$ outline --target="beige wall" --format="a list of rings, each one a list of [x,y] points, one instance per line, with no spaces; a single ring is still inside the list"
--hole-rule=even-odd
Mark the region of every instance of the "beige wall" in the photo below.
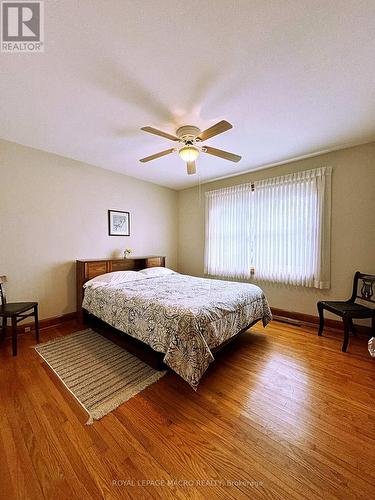
[[[75,311],[75,260],[81,258],[91,258],[119,256],[125,247],[132,247],[137,255],[157,254],[166,256],[168,267],[176,268],[177,260],[176,236],[177,232],[177,193],[172,190],[51,154],[0,140],[0,273],[8,276],[8,300],[36,300],[40,302],[40,317],[50,317]],[[108,237],[107,209],[131,211],[131,237]]]
[[[333,166],[332,189],[332,226],[331,249],[331,289],[327,291],[269,284],[264,283],[260,285],[265,291],[273,307],[310,314],[316,314],[316,302],[320,299],[346,299],[350,293],[353,273],[357,270],[375,274],[375,143],[343,150],[287,164],[202,185],[200,193],[198,188],[187,189],[179,192],[179,226],[178,267],[180,272],[195,275],[203,275],[204,257],[204,192],[223,187],[323,166]]]

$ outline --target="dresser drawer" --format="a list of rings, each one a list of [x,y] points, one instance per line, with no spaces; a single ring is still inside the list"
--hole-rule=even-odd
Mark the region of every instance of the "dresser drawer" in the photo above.
[[[84,265],[86,266],[85,274],[88,280],[107,272],[107,269],[106,262],[88,262]]]

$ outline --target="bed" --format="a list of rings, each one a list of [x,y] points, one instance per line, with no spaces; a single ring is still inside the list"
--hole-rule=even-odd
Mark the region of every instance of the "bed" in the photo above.
[[[213,354],[217,349],[239,333],[260,320],[265,327],[272,317],[266,297],[260,288],[250,284],[194,277],[175,273],[158,266],[143,273],[134,273],[136,279],[103,283],[100,278],[84,284],[83,309],[112,327],[148,345],[155,351],[162,354],[164,363],[178,374],[196,390],[203,375],[214,358]]]

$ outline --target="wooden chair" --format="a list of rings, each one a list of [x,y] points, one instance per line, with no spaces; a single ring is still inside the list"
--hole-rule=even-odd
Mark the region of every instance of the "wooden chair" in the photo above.
[[[3,289],[3,284],[7,281],[5,276],[0,276],[0,298],[1,302],[0,307],[0,318],[2,318],[1,341],[5,340],[6,336],[8,318],[11,318],[12,332],[12,350],[13,356],[17,356],[17,323],[28,317],[33,316],[35,321],[35,329],[36,341],[39,342],[38,302],[23,302],[7,303],[5,292]]]
[[[352,296],[346,301],[319,301],[317,305],[320,321],[318,335],[322,336],[324,325],[324,318],[323,313],[324,309],[338,315],[343,318],[344,332],[344,341],[342,347],[343,352],[347,351],[350,330],[356,336],[356,331],[353,323],[353,319],[372,318],[372,327],[373,335],[375,335],[375,309],[356,303],[356,299],[360,299],[375,304],[375,300],[373,299],[374,289],[375,275],[363,274],[357,271],[354,276]]]

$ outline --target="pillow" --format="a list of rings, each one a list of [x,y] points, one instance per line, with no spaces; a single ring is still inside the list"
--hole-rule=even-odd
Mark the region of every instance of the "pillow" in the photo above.
[[[137,281],[146,277],[141,275],[135,271],[118,271],[116,272],[112,272],[100,275],[88,281],[84,285],[84,287],[95,284],[101,285],[112,284],[110,285],[126,282]]]
[[[162,267],[150,267],[139,271],[139,273],[143,274],[144,276],[151,277],[155,277],[164,276],[172,274],[175,274],[175,272],[168,268]]]

